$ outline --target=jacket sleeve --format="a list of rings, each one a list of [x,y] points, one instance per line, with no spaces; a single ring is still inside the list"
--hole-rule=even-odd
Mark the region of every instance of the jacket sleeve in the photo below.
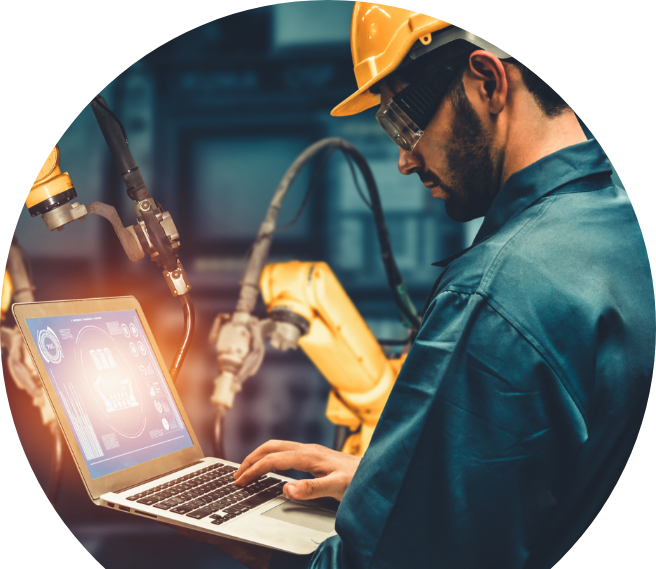
[[[344,557],[343,542],[339,536],[335,536],[323,542],[319,548],[315,552],[311,558],[307,569],[328,569],[347,568],[351,566]]]
[[[402,471],[389,513],[376,541],[376,547],[366,568],[387,569],[403,566],[418,568],[497,567],[516,569],[527,567],[552,567],[587,529],[576,525],[581,521],[559,519],[573,485],[572,468],[588,437],[586,410],[580,408],[563,384],[536,339],[514,325],[481,295],[447,290],[440,294],[412,349],[414,353],[398,388],[420,389],[431,399],[415,432],[405,441],[411,451],[406,466],[396,463],[395,468]],[[548,556],[526,563],[539,541],[548,544]],[[404,422],[418,421],[410,409]],[[563,531],[556,536],[553,525]]]

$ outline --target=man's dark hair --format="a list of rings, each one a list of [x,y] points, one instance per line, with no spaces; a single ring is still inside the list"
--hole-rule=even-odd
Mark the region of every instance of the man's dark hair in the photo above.
[[[415,60],[410,59],[399,67],[392,75],[392,80],[397,79],[409,84],[413,83],[426,73],[458,57],[474,51],[471,44],[463,40],[456,40]],[[514,58],[503,60],[507,64],[513,65],[517,68],[528,91],[532,94],[543,113],[548,117],[552,118],[558,116],[570,106],[548,85],[533,72]],[[460,81],[465,68],[464,63],[462,71],[455,76],[451,89]],[[372,88],[372,93],[377,91]]]

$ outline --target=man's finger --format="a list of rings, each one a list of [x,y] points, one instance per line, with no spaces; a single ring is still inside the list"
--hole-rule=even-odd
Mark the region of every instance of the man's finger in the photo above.
[[[259,447],[246,457],[238,469],[233,475],[236,480],[240,477],[253,465],[269,454],[297,449],[303,445],[299,443],[288,441],[270,440]]]
[[[323,478],[317,479],[305,479],[287,483],[283,488],[283,492],[287,498],[297,500],[306,500],[324,497],[336,497],[341,494],[337,490],[336,480],[330,475]]]
[[[298,462],[297,451],[293,450],[287,450],[266,455],[244,471],[240,477],[235,480],[235,484],[239,486],[245,486],[249,484],[254,480],[259,477],[275,470],[288,470],[291,468],[297,468]]]
[[[304,458],[301,452],[293,450],[286,451],[268,454],[244,471],[242,475],[236,479],[235,483],[240,486],[245,486],[260,476],[275,470],[282,470],[295,469],[307,472]]]

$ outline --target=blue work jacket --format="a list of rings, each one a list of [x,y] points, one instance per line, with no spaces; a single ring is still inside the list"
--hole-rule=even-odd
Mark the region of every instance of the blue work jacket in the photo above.
[[[591,140],[554,152],[511,176],[499,191],[472,246],[450,260],[432,291],[418,336],[399,375],[367,451],[337,512],[336,536],[323,543],[307,565],[312,568],[546,569],[553,566],[586,530],[612,491],[634,446],[646,405],[654,362],[655,324],[653,288],[646,250],[634,212],[625,191],[611,182],[611,164],[596,141]]]

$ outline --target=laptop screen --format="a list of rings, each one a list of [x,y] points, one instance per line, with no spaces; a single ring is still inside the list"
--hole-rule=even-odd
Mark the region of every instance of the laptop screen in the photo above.
[[[25,319],[89,471],[91,478],[95,479],[192,446],[193,442],[182,419],[136,311],[129,310]]]

